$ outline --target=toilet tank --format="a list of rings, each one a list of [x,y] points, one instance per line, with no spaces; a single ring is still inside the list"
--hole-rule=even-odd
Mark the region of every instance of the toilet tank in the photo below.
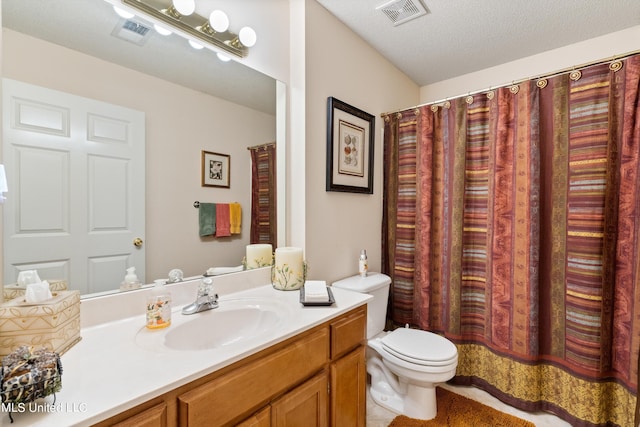
[[[374,298],[367,303],[367,339],[372,338],[384,330],[386,322],[387,305],[391,280],[389,276],[379,273],[369,272],[365,278],[358,275],[349,277],[333,283],[332,286],[334,287],[372,295]]]

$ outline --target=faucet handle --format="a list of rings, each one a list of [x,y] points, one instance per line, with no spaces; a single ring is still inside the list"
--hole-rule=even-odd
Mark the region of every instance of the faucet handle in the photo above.
[[[207,296],[212,295],[214,294],[214,290],[213,281],[211,278],[207,277],[202,279],[200,286],[199,284],[198,292],[198,296]]]

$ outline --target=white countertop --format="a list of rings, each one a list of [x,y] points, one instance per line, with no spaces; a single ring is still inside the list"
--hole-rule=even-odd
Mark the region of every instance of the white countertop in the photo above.
[[[279,326],[276,333],[262,335],[255,339],[215,349],[191,351],[173,350],[151,351],[136,343],[136,334],[144,329],[145,317],[143,310],[137,315],[102,323],[84,320],[81,332],[82,340],[61,356],[62,368],[62,390],[56,394],[55,404],[51,395],[36,405],[25,405],[22,412],[13,412],[14,423],[10,424],[8,413],[3,407],[0,416],[0,426],[87,426],[110,417],[228,365],[366,303],[372,297],[368,295],[332,288],[336,304],[326,307],[304,307],[299,301],[299,291],[277,291],[269,284],[234,292],[220,292],[220,307],[224,306],[226,300],[245,297],[269,298],[286,305],[290,311],[290,320]],[[185,316],[180,313],[185,297],[174,298],[171,327],[152,332],[162,334],[183,323],[206,312]],[[221,327],[234,327],[231,325],[212,325],[212,328]]]

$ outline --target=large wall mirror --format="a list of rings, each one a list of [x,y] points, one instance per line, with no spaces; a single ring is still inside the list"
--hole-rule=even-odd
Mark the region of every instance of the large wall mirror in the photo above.
[[[185,39],[175,35],[162,36],[142,20],[144,28],[137,27],[136,18],[128,20],[117,15],[111,5],[103,0],[2,0],[2,64],[4,81],[23,83],[67,96],[76,97],[143,114],[144,161],[140,170],[129,171],[126,179],[142,179],[144,191],[136,197],[144,210],[141,236],[130,236],[144,251],[144,259],[135,266],[144,283],[167,277],[170,270],[181,269],[185,277],[203,274],[209,267],[238,267],[249,243],[251,172],[250,147],[276,141],[278,129],[276,101],[283,84],[235,61],[222,62],[210,49],[193,49]],[[19,221],[14,213],[18,209],[36,224],[59,218],[63,233],[72,228],[80,205],[73,199],[61,203],[47,188],[47,180],[74,179],[59,174],[57,169],[47,170],[34,167],[29,171],[20,170],[20,183],[10,182],[4,212],[4,256],[12,256],[15,248],[8,250],[6,240],[16,237],[7,232],[6,221]],[[199,232],[199,212],[194,203],[239,203],[242,208],[242,228],[240,233],[225,237],[200,237]],[[70,281],[70,289],[80,289],[84,296],[118,289],[131,259],[123,256],[119,268],[101,268],[99,257],[86,269],[94,271],[84,280]],[[221,188],[202,185],[201,155],[205,151],[224,155],[229,161],[229,187]],[[81,191],[94,198],[99,211],[80,215],[106,219],[111,205],[109,191],[91,192],[85,188]],[[32,152],[16,150],[20,142],[8,141],[6,128],[3,133],[3,159],[8,170],[16,166],[16,157]],[[47,261],[41,268],[61,277],[41,277],[47,279],[65,278],[69,268],[64,255],[57,264]],[[7,265],[4,261],[4,284],[14,283],[20,266]],[[21,242],[22,248],[37,258],[23,263],[38,270],[37,255],[41,248]],[[15,120],[16,107],[3,102],[3,124]],[[35,201],[20,194],[30,188],[37,188],[44,194]],[[106,189],[116,188],[123,174],[115,174]],[[115,170],[109,162],[98,162],[96,168]],[[101,283],[93,283],[88,277],[97,272]],[[36,228],[22,234],[48,233]],[[41,140],[37,132],[31,132],[31,138]],[[14,151],[7,156],[10,142]],[[105,129],[112,127],[107,120]]]

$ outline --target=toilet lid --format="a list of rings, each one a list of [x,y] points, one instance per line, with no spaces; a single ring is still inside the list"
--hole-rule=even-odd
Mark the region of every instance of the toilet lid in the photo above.
[[[453,360],[457,359],[457,348],[452,342],[441,336],[427,331],[407,328],[399,328],[388,334],[381,339],[381,343],[384,349],[395,356],[406,361],[422,365],[440,366],[450,364]]]

